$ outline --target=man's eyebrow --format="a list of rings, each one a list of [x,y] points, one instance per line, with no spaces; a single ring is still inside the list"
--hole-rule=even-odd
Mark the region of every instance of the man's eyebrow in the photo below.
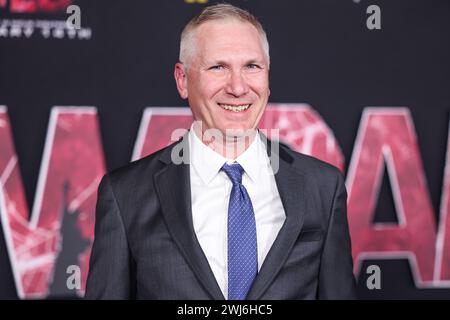
[[[246,62],[247,66],[249,64],[256,64],[261,65],[265,64],[264,60],[254,59],[252,59]]]
[[[218,65],[226,65],[230,64],[223,60],[218,59],[220,60],[213,60],[212,59],[211,64]]]

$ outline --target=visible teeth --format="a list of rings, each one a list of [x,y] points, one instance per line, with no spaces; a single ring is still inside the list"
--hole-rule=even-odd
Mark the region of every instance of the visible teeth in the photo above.
[[[232,105],[218,104],[224,109],[236,112],[240,112],[245,110],[249,108],[250,106],[250,104],[234,106]]]

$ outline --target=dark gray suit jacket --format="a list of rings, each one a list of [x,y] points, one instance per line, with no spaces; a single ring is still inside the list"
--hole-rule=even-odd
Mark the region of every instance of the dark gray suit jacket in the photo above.
[[[188,164],[174,164],[171,160],[171,151],[179,142],[105,175],[99,187],[96,214],[95,236],[90,263],[90,270],[87,282],[86,299],[225,299],[222,294],[194,232],[191,212],[190,173]],[[297,153],[280,144],[279,155],[279,171],[275,176],[277,185],[286,215],[286,219],[255,280],[247,298],[252,300],[261,299],[350,299],[355,297],[355,281],[352,271],[351,247],[346,214],[346,192],[343,178],[338,169],[317,159]]]

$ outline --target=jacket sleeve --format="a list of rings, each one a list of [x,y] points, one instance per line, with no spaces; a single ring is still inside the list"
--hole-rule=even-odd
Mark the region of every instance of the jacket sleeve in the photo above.
[[[95,236],[90,259],[90,264],[86,288],[85,299],[127,299],[131,298],[130,263],[130,254],[124,225],[121,216],[117,201],[113,192],[109,176],[105,174],[99,186],[96,209]]]
[[[351,246],[347,217],[347,194],[342,174],[339,171],[330,214],[326,236],[322,253],[319,275],[318,299],[356,299],[356,285],[353,273],[353,264]]]

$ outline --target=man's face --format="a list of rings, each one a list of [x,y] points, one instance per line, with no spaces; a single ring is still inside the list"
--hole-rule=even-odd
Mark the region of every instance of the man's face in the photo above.
[[[182,98],[187,98],[195,119],[202,122],[203,131],[214,128],[229,136],[240,136],[239,132],[256,128],[265,109],[270,94],[268,76],[269,65],[263,50],[260,34],[254,26],[249,23],[232,20],[210,21],[198,27],[195,33],[195,38],[193,42],[195,46],[194,54],[185,65],[177,64],[175,72],[178,89]]]

